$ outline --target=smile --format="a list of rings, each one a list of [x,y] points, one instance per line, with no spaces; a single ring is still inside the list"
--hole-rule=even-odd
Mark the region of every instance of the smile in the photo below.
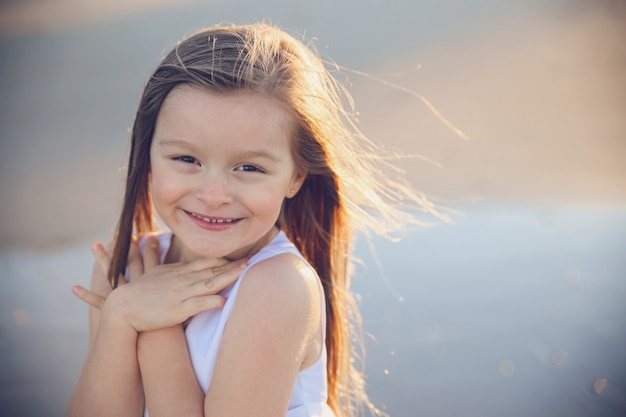
[[[210,218],[201,216],[195,213],[190,212],[186,212],[191,216],[201,220],[208,223],[213,223],[220,224],[233,223],[238,221],[242,219],[238,219],[216,218]]]

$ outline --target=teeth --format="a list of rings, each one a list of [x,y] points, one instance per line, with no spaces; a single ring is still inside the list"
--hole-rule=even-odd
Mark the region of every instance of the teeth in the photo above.
[[[235,221],[237,219],[212,219],[203,217],[198,215],[194,213],[191,213],[191,215],[204,221],[210,223],[231,223]]]

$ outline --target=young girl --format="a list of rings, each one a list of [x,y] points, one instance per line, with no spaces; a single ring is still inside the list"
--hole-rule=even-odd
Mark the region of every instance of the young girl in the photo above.
[[[73,292],[90,305],[90,350],[67,413],[71,416],[231,416],[354,416],[364,404],[376,412],[367,399],[355,351],[359,338],[359,315],[348,287],[353,229],[371,230],[384,235],[415,221],[411,211],[400,208],[435,210],[401,181],[379,150],[361,136],[341,104],[351,100],[335,82],[314,51],[281,30],[264,24],[204,29],[179,43],[163,60],[147,83],[134,122],[124,204],[110,257],[100,243],[93,246],[96,259],[91,291],[77,286]],[[153,208],[171,232],[154,234]]]

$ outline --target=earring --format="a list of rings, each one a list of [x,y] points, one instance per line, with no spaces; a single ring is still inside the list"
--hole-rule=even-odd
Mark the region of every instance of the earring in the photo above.
[[[289,195],[290,197],[294,195],[295,194],[295,190],[294,189],[290,189],[289,191]]]

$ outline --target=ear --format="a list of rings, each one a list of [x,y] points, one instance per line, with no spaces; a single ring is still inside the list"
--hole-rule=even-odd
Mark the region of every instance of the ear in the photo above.
[[[286,195],[287,198],[291,198],[295,196],[301,187],[303,183],[307,176],[307,171],[302,168],[298,168],[292,180],[289,188]]]

